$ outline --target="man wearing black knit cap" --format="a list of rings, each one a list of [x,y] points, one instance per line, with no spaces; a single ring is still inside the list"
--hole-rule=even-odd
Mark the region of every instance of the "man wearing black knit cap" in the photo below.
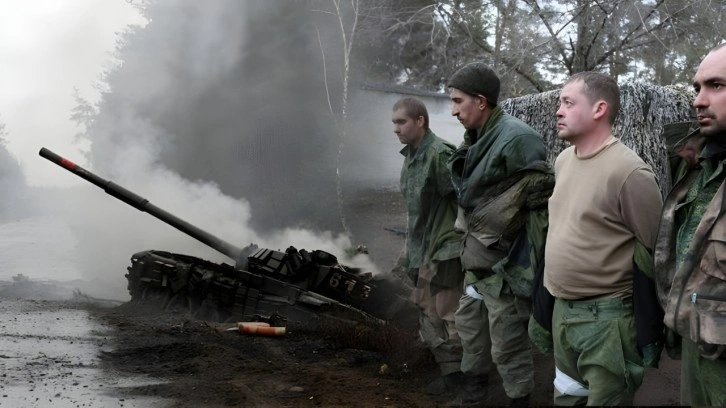
[[[534,387],[532,355],[527,330],[530,311],[530,296],[535,269],[541,264],[547,221],[546,205],[554,180],[553,173],[546,161],[546,151],[541,136],[522,121],[507,114],[498,105],[500,82],[496,73],[483,63],[474,62],[461,68],[450,79],[452,111],[466,129],[463,142],[448,162],[460,207],[456,226],[465,232],[461,257],[465,273],[465,291],[455,316],[455,324],[461,338],[464,352],[460,368],[466,375],[465,385],[454,404],[463,406],[485,402],[487,374],[495,365],[503,381],[503,387],[513,406],[526,406]]]

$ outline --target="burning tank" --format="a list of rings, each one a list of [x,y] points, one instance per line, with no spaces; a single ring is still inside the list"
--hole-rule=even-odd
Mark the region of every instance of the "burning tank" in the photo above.
[[[253,244],[239,248],[191,224],[156,206],[144,198],[111,181],[102,178],[43,147],[38,154],[43,157],[102,189],[111,196],[174,227],[234,260],[236,265],[217,263],[187,255],[157,250],[147,250],[133,254],[126,276],[132,301],[158,300],[166,307],[173,305],[184,305],[195,315],[222,321],[239,321],[255,319],[261,316],[281,316],[286,320],[314,322],[323,317],[355,322],[386,324],[390,322],[408,322],[416,313],[405,295],[405,289],[399,280],[391,276],[377,276],[341,264],[335,255],[319,250],[310,251],[290,247],[283,251],[257,247]]]

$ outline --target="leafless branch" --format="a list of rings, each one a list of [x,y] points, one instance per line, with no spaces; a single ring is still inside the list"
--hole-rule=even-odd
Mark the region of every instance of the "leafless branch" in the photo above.
[[[538,16],[551,36],[551,40],[555,45],[555,47],[561,56],[562,60],[566,64],[566,68],[571,72],[571,65],[572,61],[568,57],[562,45],[557,37],[559,30],[556,34],[548,20],[544,14],[537,0],[524,0],[529,5]]]
[[[427,11],[431,12],[434,11],[436,4],[432,4],[417,10],[408,16],[405,20],[397,19],[396,23],[389,26],[385,31],[394,31],[399,29],[402,27],[411,26],[415,22],[425,23],[429,22],[422,19],[418,19],[420,15]]]
[[[494,51],[491,46],[474,37],[467,25],[459,21],[447,10],[442,7],[438,7],[437,11],[443,14],[460,29],[481,49],[491,55],[493,55]],[[544,92],[544,86],[530,74],[523,70],[519,65],[508,58],[502,58],[501,62],[506,66],[528,81],[539,92]],[[455,11],[462,20],[463,16],[456,9]]]
[[[335,112],[332,106],[328,81],[327,74],[327,70],[325,53],[324,48],[318,27],[316,26],[315,28],[320,49],[322,58],[323,70],[323,76],[326,95],[328,105],[332,116],[337,121],[335,117]]]
[[[644,18],[642,14],[640,9],[637,7],[635,7],[637,13],[639,18],[640,18],[641,25],[646,28],[646,32],[648,32],[652,33],[652,30],[647,29],[647,23]],[[659,37],[654,34],[653,33],[654,38],[659,42],[660,42],[663,47],[666,48],[666,45],[661,41]],[[666,21],[669,17],[670,19],[670,16],[666,18]]]
[[[592,50],[593,45],[596,44],[598,38],[604,29],[608,20],[610,14],[616,6],[614,5],[611,11],[606,10],[603,6],[598,3],[599,8],[603,12],[603,16],[599,27],[595,31],[593,37],[589,40],[586,48],[583,54],[584,60],[587,61],[590,54]],[[586,67],[590,69],[595,67]]]
[[[643,19],[624,36],[621,41],[616,44],[609,49],[598,58],[595,63],[595,66],[599,65],[605,61],[617,51],[621,49],[630,41],[630,37],[632,36],[643,27],[644,22],[648,20],[664,2],[666,0],[658,0],[656,4],[650,11],[646,16],[645,19]],[[638,37],[634,38],[637,39]]]

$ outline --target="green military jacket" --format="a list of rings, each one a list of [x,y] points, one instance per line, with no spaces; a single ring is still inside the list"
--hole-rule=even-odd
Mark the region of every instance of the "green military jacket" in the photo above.
[[[677,335],[688,338],[699,346],[702,356],[712,359],[723,358],[726,354],[726,266],[726,183],[724,180],[725,159],[715,159],[703,149],[707,140],[695,131],[685,139],[678,142],[674,148],[681,156],[680,161],[675,163],[674,186],[664,202],[663,216],[657,237],[654,254],[657,290],[659,299],[665,311],[664,323]],[[671,350],[677,355],[678,350]]]
[[[466,230],[462,252],[462,263],[465,268],[465,285],[474,284],[480,293],[487,292],[497,297],[505,280],[515,294],[528,297],[531,293],[531,286],[535,268],[544,244],[547,226],[546,203],[554,183],[554,175],[546,160],[546,150],[541,136],[524,122],[502,111],[501,107],[496,107],[484,127],[478,131],[466,131],[464,142],[453,155],[448,164],[463,216],[461,224]],[[532,197],[538,197],[539,205],[533,205]]]
[[[498,105],[482,129],[475,131],[467,131],[464,136],[464,142],[455,152],[449,161],[454,186],[459,200],[459,204],[466,213],[470,212],[476,205],[485,190],[535,162],[547,160],[546,151],[542,138],[536,131],[520,120],[504,112]]]
[[[400,151],[405,157],[400,176],[400,188],[405,199],[407,210],[407,229],[406,252],[398,264],[412,270],[416,270],[422,266],[458,258],[461,246],[461,233],[454,230],[457,211],[456,198],[448,169],[446,165],[455,147],[437,136],[429,129],[419,147],[414,152],[409,145]],[[446,277],[434,275],[432,283],[447,287],[461,282],[461,271],[458,271],[458,276]]]

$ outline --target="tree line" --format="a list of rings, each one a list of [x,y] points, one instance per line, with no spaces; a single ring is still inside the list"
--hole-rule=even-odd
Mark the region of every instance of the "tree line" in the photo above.
[[[427,90],[443,90],[449,75],[462,65],[473,60],[486,61],[499,72],[503,82],[503,98],[553,90],[568,76],[577,72],[594,70],[606,73],[620,80],[640,80],[659,85],[689,83],[700,60],[707,51],[724,40],[726,31],[726,2],[709,0],[680,1],[676,0],[497,0],[320,0],[321,5],[336,3],[347,6],[348,22],[355,18],[357,34],[352,53],[354,75],[383,82],[396,82]]]
[[[585,70],[600,70],[621,79],[640,79],[656,84],[688,83],[704,53],[723,39],[725,7],[724,1],[626,0],[296,0],[218,1],[206,3],[193,0],[125,0],[134,4],[149,22],[142,27],[130,27],[118,40],[115,56],[118,61],[103,77],[104,89],[99,102],[91,105],[76,95],[77,105],[70,115],[84,130],[78,137],[91,141],[89,160],[97,166],[113,166],[122,147],[148,146],[159,155],[154,160],[190,180],[214,180],[226,194],[249,199],[260,228],[307,220],[320,226],[341,203],[340,158],[349,133],[345,116],[363,113],[347,111],[348,96],[356,81],[403,85],[426,91],[445,91],[446,81],[455,70],[474,59],[488,62],[502,77],[502,99],[556,89],[569,74]],[[296,196],[297,206],[268,204],[285,202]]]

